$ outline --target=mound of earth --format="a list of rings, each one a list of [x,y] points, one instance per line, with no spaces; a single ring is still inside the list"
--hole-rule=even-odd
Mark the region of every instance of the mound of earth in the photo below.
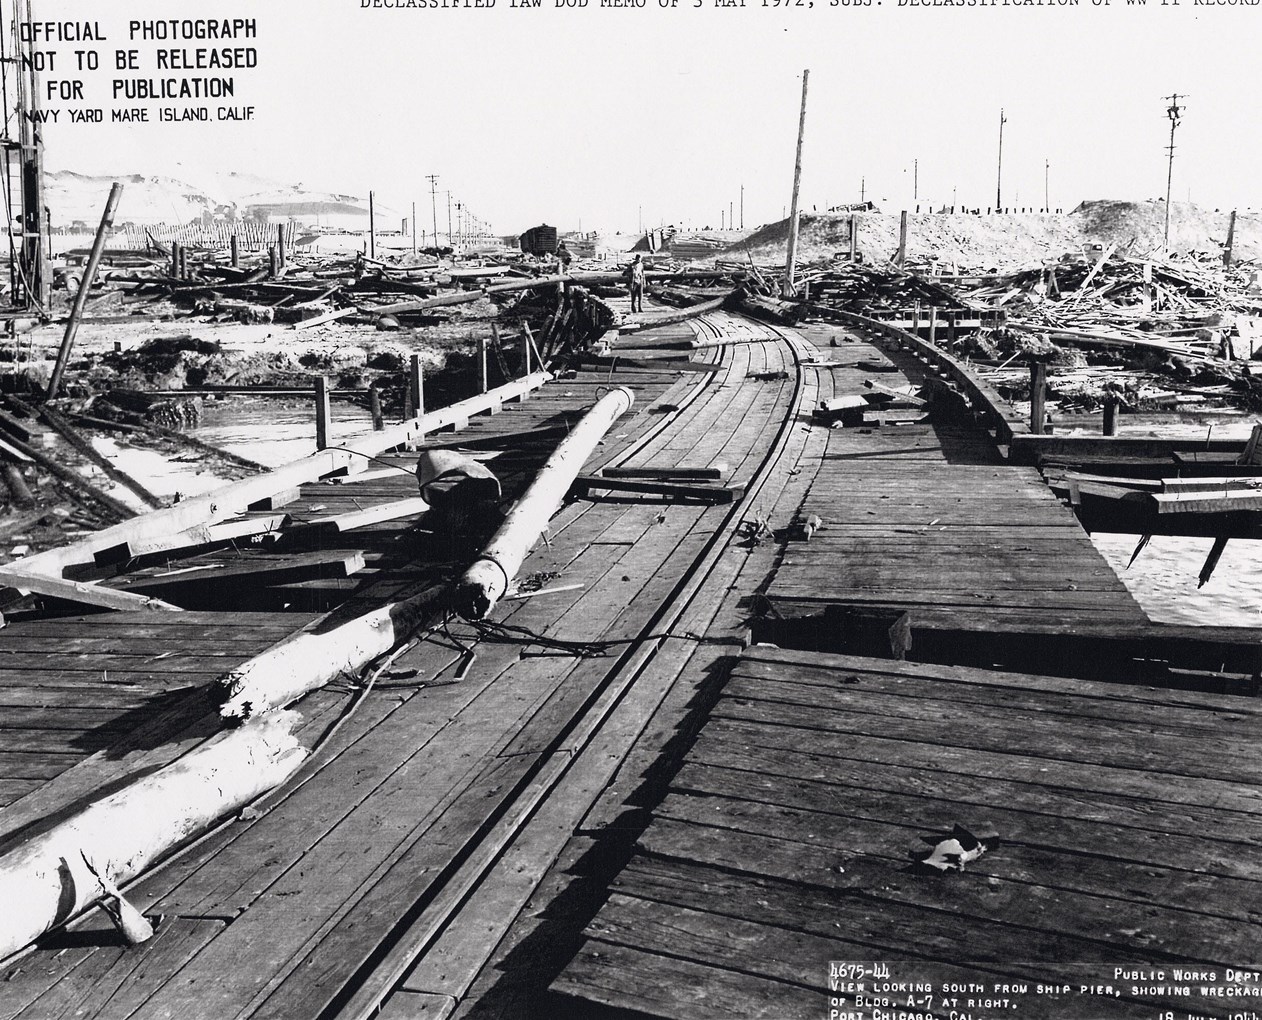
[[[915,262],[936,262],[961,271],[1009,271],[1060,257],[1063,253],[1114,243],[1136,256],[1161,255],[1165,225],[1164,202],[1086,201],[1068,214],[1026,213],[987,214],[949,213],[917,213],[908,215],[908,259]],[[1170,251],[1220,253],[1226,238],[1230,213],[1206,210],[1189,203],[1171,204]],[[801,215],[799,230],[799,260],[804,263],[829,258],[849,248],[850,213]],[[858,249],[867,259],[878,262],[893,258],[898,248],[900,221],[899,213],[857,212]],[[770,260],[784,259],[787,250],[788,220],[767,224],[728,250]],[[1237,261],[1262,258],[1262,214],[1247,211],[1237,216],[1234,250]]]

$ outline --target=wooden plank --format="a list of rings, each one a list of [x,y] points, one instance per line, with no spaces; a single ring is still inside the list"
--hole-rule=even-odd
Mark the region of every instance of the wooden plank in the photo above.
[[[952,966],[960,959],[960,945],[967,945],[970,964],[988,982],[1016,979],[1064,983],[1081,974],[1069,960],[1104,965],[1114,961],[1115,950],[1088,942],[1079,943],[1053,932],[1030,931],[1023,934],[1036,954],[1019,961],[1011,954],[1005,929],[992,920],[935,914],[889,900],[876,902],[844,893],[791,883],[771,877],[726,872],[695,862],[637,854],[614,882],[616,892],[687,910],[697,910],[733,920],[754,919],[761,923],[821,935],[852,947],[838,954],[839,959],[905,961]],[[1151,1017],[1151,1007],[1133,1008],[1125,1000],[1109,1002],[1121,1017]],[[1127,959],[1142,961],[1161,959],[1159,955],[1141,949]],[[836,922],[839,914],[847,917],[844,926]]]
[[[1179,739],[1151,739],[1142,725],[1082,721],[1073,727],[1031,727],[1024,713],[974,706],[959,709],[946,702],[897,705],[883,698],[878,705],[856,698],[847,703],[847,712],[822,712],[816,707],[734,697],[724,699],[715,710],[715,716],[814,731],[857,735],[896,736],[909,740],[989,750],[1020,747],[1028,753],[1054,761],[1078,759],[1084,746],[1104,748],[1103,761],[1113,767],[1127,768],[1146,775],[1160,774],[1246,782],[1257,773],[1249,762],[1256,759],[1256,741],[1225,737],[1211,759]]]
[[[100,586],[38,575],[9,568],[0,569],[0,583],[19,593],[30,593],[61,600],[118,610],[133,610],[151,612],[179,612],[180,608],[153,597],[120,591]]]
[[[616,1010],[633,1009],[638,1015],[683,1020],[694,1020],[698,1017],[740,1016],[752,1020],[813,1020],[821,1014],[821,996],[815,991],[786,983],[758,978],[671,957],[665,957],[597,940],[589,940],[580,949],[571,963],[551,986],[553,991],[582,1000],[585,1015],[597,1017],[592,1005]]]
[[[928,875],[914,882],[908,876],[910,855],[925,844],[912,835],[896,839],[884,834],[878,844],[867,842],[869,826],[853,826],[811,845],[771,834],[723,826],[719,805],[711,805],[714,825],[699,822],[707,807],[692,798],[668,799],[670,817],[660,814],[639,841],[645,852],[851,893],[880,901],[898,901],[923,911],[998,921],[1010,932],[1004,943],[1011,960],[1040,960],[1039,936],[1051,933],[1097,944],[1069,958],[1084,962],[1111,946],[1115,960],[1119,955],[1129,958],[1147,945],[1168,956],[1222,966],[1256,948],[1260,925],[1149,904],[1126,904],[1118,899],[996,877],[983,868],[964,871],[964,881],[943,883]],[[758,812],[746,810],[742,819]],[[791,828],[795,820],[785,812]]]
[[[762,698],[792,704],[817,707],[824,711],[878,711],[901,714],[901,706],[922,705],[930,712],[948,702],[984,712],[992,708],[1026,713],[1029,718],[1041,718],[1050,726],[1061,725],[1076,733],[1080,722],[1091,728],[1096,721],[1117,725],[1118,738],[1123,740],[1131,727],[1144,727],[1154,741],[1162,740],[1215,741],[1228,737],[1262,744],[1257,730],[1258,716],[1252,712],[1235,713],[1222,707],[1211,711],[1194,708],[1079,695],[1072,693],[1054,693],[1048,690],[1028,691],[1015,687],[958,685],[947,682],[919,680],[898,674],[885,676],[869,673],[816,675],[784,667],[757,668],[752,664],[740,664],[724,690],[725,697]],[[988,717],[979,713],[979,722]]]
[[[73,971],[69,979],[60,982],[18,1014],[18,1020],[33,1020],[53,1016],[89,1016],[96,1020],[126,1020],[150,993],[147,984],[149,974],[174,973],[227,925],[224,921],[177,918],[166,919],[157,926],[154,937],[141,947],[127,948],[105,947],[117,938],[108,922],[97,916],[94,933],[104,945],[95,952],[90,960]],[[76,933],[88,934],[80,927]]]
[[[364,553],[349,551],[318,551],[282,557],[243,557],[237,562],[207,564],[204,570],[179,571],[164,575],[134,575],[128,578],[129,590],[135,592],[172,593],[171,597],[178,597],[177,593],[188,588],[224,588],[259,587],[293,583],[315,579],[346,578],[365,568]]]
[[[1060,814],[1062,804],[1071,799],[1025,797],[1002,808],[983,794],[977,802],[958,794],[947,777],[938,777],[939,794],[910,794],[813,780],[758,776],[757,772],[693,763],[685,765],[671,788],[699,800],[713,797],[714,824],[762,826],[766,818],[779,817],[786,823],[780,834],[804,842],[822,842],[844,832],[847,838],[871,838],[874,845],[913,844],[923,835],[950,830],[956,821],[972,829],[979,818],[1000,835],[1004,846],[980,862],[978,872],[1137,902],[1155,902],[1222,917],[1251,921],[1248,903],[1261,892],[1262,870],[1243,846],[1255,840],[1214,840],[1167,830],[1154,840],[1157,818],[1144,830]],[[1065,855],[1079,855],[1087,848],[1094,857],[1091,869],[1066,867]]]
[[[1228,810],[1250,814],[1262,813],[1251,785],[1211,779],[1185,778],[1176,783],[1140,772],[1092,762],[1064,760],[1051,767],[1046,759],[1013,747],[994,751],[973,747],[925,743],[894,737],[864,735],[862,739],[819,732],[807,735],[800,730],[716,718],[709,723],[701,739],[720,738],[748,747],[790,750],[807,746],[820,757],[907,765],[963,775],[1001,777],[1006,781],[1098,790],[1105,793],[1136,797],[1155,804],[1172,803],[1195,806],[1216,805]]]
[[[1262,835],[1262,817],[1211,805],[1180,803],[1132,797],[1060,782],[1049,773],[1043,783],[1030,779],[1010,778],[1002,772],[985,777],[934,767],[932,761],[906,765],[880,760],[843,759],[797,750],[749,746],[727,734],[705,732],[689,751],[687,762],[750,772],[768,785],[776,784],[788,796],[796,792],[798,783],[828,782],[843,788],[858,787],[941,800],[953,799],[981,807],[1002,803],[1047,816],[1160,833],[1201,833],[1208,839],[1253,846]]]
[[[1050,695],[1050,704],[1073,705],[1073,712],[1095,713],[1092,702],[1101,702],[1124,711],[1131,706],[1152,707],[1161,713],[1182,714],[1193,726],[1199,721],[1212,727],[1220,714],[1231,721],[1262,716],[1262,705],[1255,699],[1201,692],[1192,692],[1126,684],[1104,684],[1094,681],[961,666],[901,662],[822,652],[797,652],[759,644],[746,650],[732,672],[755,679],[784,679],[827,687],[869,679],[881,690],[892,681],[895,690],[913,697],[925,692],[932,697],[960,697],[967,701],[1006,697],[1011,692],[1032,697],[1044,693]]]

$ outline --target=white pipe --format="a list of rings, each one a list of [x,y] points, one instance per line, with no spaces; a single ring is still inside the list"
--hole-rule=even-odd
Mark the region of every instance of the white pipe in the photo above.
[[[453,606],[464,617],[475,620],[485,618],[504,595],[509,584],[559,508],[579,472],[599,442],[620,416],[631,408],[635,399],[629,388],[617,387],[602,397],[558,446],[526,492],[510,511],[501,526],[458,584]]]

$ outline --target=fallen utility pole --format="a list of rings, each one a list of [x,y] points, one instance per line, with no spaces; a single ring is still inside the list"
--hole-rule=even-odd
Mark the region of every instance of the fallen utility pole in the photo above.
[[[591,453],[616,420],[633,406],[634,398],[629,388],[617,387],[601,398],[557,447],[526,492],[509,512],[501,526],[457,584],[453,606],[464,618],[476,620],[486,617],[505,593],[529,552],[544,532]]]
[[[100,901],[118,900],[117,886],[135,876],[167,852],[219,819],[284,782],[308,755],[291,731],[300,718],[294,713],[278,713],[251,725],[223,732],[179,760],[95,802],[0,858],[0,901],[6,905],[0,920],[0,958],[7,957]]]
[[[304,632],[278,643],[215,681],[214,688],[223,719],[247,719],[288,703],[343,674],[356,674],[375,659],[389,652],[438,612],[446,588],[434,585],[409,598],[389,604],[325,632]]]
[[[785,275],[782,291],[784,297],[793,296],[796,292],[794,284],[798,241],[798,209],[807,96],[809,69],[803,71],[801,104],[790,215],[788,245]]]
[[[81,285],[74,302],[48,387],[47,396],[50,400],[57,395],[87,298],[95,279],[107,237],[113,225],[113,220],[122,191],[122,183],[115,182],[112,186],[106,205],[83,276]]]

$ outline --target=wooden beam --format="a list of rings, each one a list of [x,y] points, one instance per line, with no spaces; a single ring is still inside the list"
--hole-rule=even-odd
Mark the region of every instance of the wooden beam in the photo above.
[[[177,534],[150,539],[135,539],[95,552],[94,557],[96,565],[124,564],[133,569],[175,558],[190,556],[225,546],[237,541],[279,531],[290,523],[291,518],[285,514],[268,517],[258,517],[216,525],[199,525]]]
[[[102,587],[97,585],[50,577],[8,567],[0,569],[0,584],[23,594],[35,594],[76,603],[117,610],[180,611],[180,607],[165,602],[158,598]]]
[[[717,486],[648,479],[613,478],[596,475],[580,475],[574,481],[572,491],[577,495],[587,495],[594,489],[602,489],[611,491],[653,494],[676,499],[698,500],[714,504],[723,504],[732,502],[744,496],[744,488],[740,486]]]
[[[265,587],[321,579],[349,577],[365,568],[364,553],[357,551],[319,551],[278,557],[250,557],[231,564],[206,564],[204,569],[193,568],[175,571],[167,575],[135,576],[127,591],[158,594],[169,593],[174,597],[180,592],[191,587],[231,588],[236,589]]]

